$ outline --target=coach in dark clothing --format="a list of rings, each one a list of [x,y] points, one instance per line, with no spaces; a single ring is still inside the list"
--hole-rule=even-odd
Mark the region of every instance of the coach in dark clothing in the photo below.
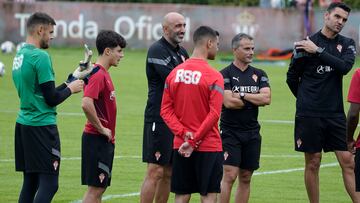
[[[347,149],[346,138],[346,121],[343,107],[342,80],[343,76],[350,71],[354,63],[356,53],[354,40],[343,36],[339,34],[347,20],[351,9],[343,3],[332,3],[328,8],[324,15],[324,26],[320,31],[302,41],[295,42],[295,50],[287,74],[287,84],[294,95],[297,99],[296,104],[295,133],[294,139],[295,151],[305,152],[305,184],[310,202],[314,203],[319,202],[319,170],[322,154],[322,149],[325,152],[334,151],[341,167],[342,171],[345,187],[353,202],[360,202],[359,195],[355,193],[354,161],[353,156]]]
[[[221,134],[224,154],[223,171],[223,177],[221,183],[220,203],[229,203],[233,184],[238,178],[238,188],[236,189],[235,202],[248,202],[250,195],[250,184],[253,172],[259,168],[261,145],[260,125],[258,121],[259,106],[269,105],[271,101],[271,92],[268,78],[266,73],[262,70],[254,67],[250,65],[253,59],[255,43],[252,37],[243,33],[238,33],[232,40],[231,44],[234,57],[234,61],[228,66],[221,70],[224,80],[224,99],[220,122]]]
[[[173,135],[163,120],[160,115],[160,109],[162,98],[165,80],[169,73],[178,65],[182,63],[189,57],[185,49],[178,45],[182,42],[185,35],[185,18],[179,13],[171,12],[165,15],[163,23],[163,37],[157,41],[149,48],[146,63],[146,74],[148,82],[148,98],[144,118],[143,156],[143,162],[148,163],[146,175],[141,189],[140,200],[141,203],[153,202],[154,198],[156,203],[167,202],[170,190],[171,163],[172,151]]]

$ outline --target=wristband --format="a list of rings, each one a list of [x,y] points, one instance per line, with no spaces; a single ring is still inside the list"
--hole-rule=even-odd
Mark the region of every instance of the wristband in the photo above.
[[[243,102],[244,101],[245,93],[244,92],[240,92],[239,96],[240,94],[240,98]]]
[[[77,80],[77,78],[73,76],[74,75],[70,73],[68,76],[68,77],[65,83],[68,84],[76,80]]]

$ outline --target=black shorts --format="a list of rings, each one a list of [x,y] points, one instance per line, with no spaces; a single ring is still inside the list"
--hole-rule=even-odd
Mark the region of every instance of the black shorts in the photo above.
[[[38,126],[33,126],[23,125],[16,122],[15,131],[15,165],[16,171],[32,172],[54,174],[59,174],[60,162],[61,157],[60,152],[60,142],[58,130],[56,125]]]
[[[295,116],[295,129],[294,140],[295,150],[298,151],[310,153],[317,153],[322,151],[326,152],[333,151],[347,151],[346,134],[346,121],[345,117],[329,118],[309,117]]]
[[[236,129],[232,128],[221,128],[221,135],[223,146],[224,156],[224,160],[223,164],[238,167],[242,169],[251,170],[255,170],[259,168],[259,164],[261,148],[261,136],[258,130],[254,131],[244,132],[240,132]]]
[[[220,184],[222,177],[223,169],[222,165],[223,159],[222,152],[193,152],[191,156],[187,158],[183,157],[174,149],[173,158],[173,162],[171,182],[171,192],[178,194],[184,194],[199,193],[204,196],[210,193],[220,193]]]
[[[159,164],[160,165],[166,165],[171,164],[172,158],[173,134],[165,123],[153,122],[144,122],[143,145],[143,155],[142,153],[143,162]]]
[[[82,136],[82,159],[81,163],[82,171],[82,185],[86,185],[90,186],[106,188],[106,187],[110,186],[111,180],[111,176],[114,154],[114,144],[108,141],[108,140],[105,136],[101,136],[87,133],[84,132]]]
[[[360,192],[360,149],[356,149],[355,160],[355,171],[354,169],[355,175],[355,180],[356,188],[356,192]]]

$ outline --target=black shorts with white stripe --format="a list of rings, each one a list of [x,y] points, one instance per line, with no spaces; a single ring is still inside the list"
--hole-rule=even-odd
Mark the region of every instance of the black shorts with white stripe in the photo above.
[[[86,185],[90,186],[106,188],[106,187],[110,186],[111,180],[111,175],[114,156],[114,151],[115,145],[108,141],[106,136],[101,135],[85,133],[85,131],[82,136],[82,159],[81,163],[82,171],[82,185]]]

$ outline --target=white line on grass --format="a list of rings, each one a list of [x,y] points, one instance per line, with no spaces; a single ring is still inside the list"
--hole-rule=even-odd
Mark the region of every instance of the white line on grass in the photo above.
[[[261,175],[277,174],[288,173],[299,171],[303,171],[304,169],[304,167],[300,167],[302,168],[294,168],[279,170],[270,171],[256,172],[253,174],[254,176]],[[140,195],[140,192],[134,192],[132,193],[121,194],[111,195],[107,195],[103,197],[102,198],[103,201],[120,198],[136,196]],[[323,164],[319,167],[321,168],[324,168],[338,166],[338,163],[336,162],[332,163]],[[74,200],[76,201],[72,201],[69,203],[80,203],[83,201],[79,200]]]
[[[281,124],[289,124],[293,125],[294,123],[294,121],[292,120],[259,120],[260,123],[264,123]],[[76,113],[66,112],[58,112],[58,115],[67,116],[84,116],[84,114],[82,113],[78,113],[74,112]],[[0,110],[1,113],[17,113],[17,111],[9,110]],[[360,124],[359,124],[356,126],[360,127]]]
[[[266,155],[261,155],[261,157],[268,158],[303,158],[304,156],[303,154],[299,155],[301,154],[296,155],[282,154],[284,155],[280,154],[276,155],[277,154],[270,155],[272,154],[266,154],[268,155],[264,154]]]
[[[294,121],[284,120],[259,120],[260,123],[265,123],[280,124],[294,124]]]
[[[102,201],[104,201],[112,199],[122,198],[126,197],[139,196],[140,194],[140,192],[136,192],[132,193],[123,194],[111,195],[107,195],[103,197],[102,196]],[[74,201],[69,202],[71,203],[80,203],[83,201],[81,200],[76,200]]]
[[[255,172],[254,171],[254,175],[262,175],[273,174],[284,173],[288,173],[298,171],[302,171],[304,170],[303,166],[302,168],[297,168],[287,169],[271,171]],[[324,164],[321,164],[320,168],[323,168],[336,166],[339,164],[336,162],[332,163]]]
[[[284,124],[294,124],[294,121],[284,120],[260,120],[260,122],[267,123]],[[58,112],[58,115],[65,116],[84,116],[84,113],[74,112]],[[17,111],[11,110],[0,110],[1,113],[9,113],[13,114],[14,112],[16,115]]]
[[[114,159],[139,159],[142,157],[140,156],[114,156]],[[81,157],[62,157],[61,159],[62,161],[65,160],[81,160]],[[0,162],[12,162],[15,160],[13,159],[0,159]]]

